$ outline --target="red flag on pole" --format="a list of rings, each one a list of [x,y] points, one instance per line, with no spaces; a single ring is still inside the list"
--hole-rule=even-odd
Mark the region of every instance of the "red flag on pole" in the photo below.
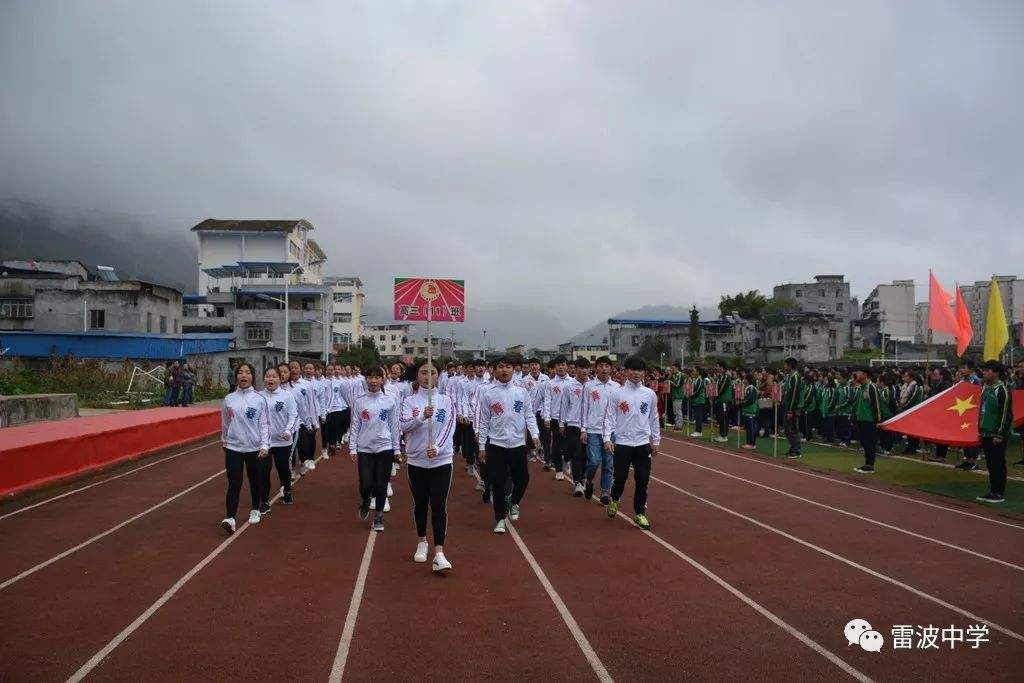
[[[955,337],[959,332],[959,327],[950,305],[951,296],[942,287],[931,271],[929,271],[929,311],[928,326],[929,330],[944,332]]]
[[[957,343],[957,353],[958,357],[963,355],[970,343],[973,336],[973,331],[969,312],[963,298],[961,290],[957,286],[956,291],[956,316],[958,327],[958,331],[956,335]]]
[[[957,447],[975,446],[979,442],[978,422],[981,390],[981,386],[966,382],[960,382],[952,387],[881,424],[880,428],[936,443]]]

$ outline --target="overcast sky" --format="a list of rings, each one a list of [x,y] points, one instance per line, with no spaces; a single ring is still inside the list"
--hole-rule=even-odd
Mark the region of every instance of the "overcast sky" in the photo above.
[[[929,266],[948,284],[1024,272],[1024,4],[1018,0],[853,2],[424,2],[53,2],[8,0],[0,8],[0,196],[135,214],[158,230],[186,232],[199,218],[309,218],[329,256],[331,273],[361,275],[373,303],[387,305],[393,275],[455,276],[467,280],[470,323],[475,309],[536,307],[574,332],[621,310],[645,304],[715,304],[720,293],[807,279],[817,273],[846,273],[862,298],[876,283],[906,277],[925,284]]]

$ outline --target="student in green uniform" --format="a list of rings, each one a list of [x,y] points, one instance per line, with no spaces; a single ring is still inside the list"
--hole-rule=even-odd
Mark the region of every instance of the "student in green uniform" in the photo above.
[[[828,373],[822,373],[818,390],[817,403],[820,420],[820,430],[827,444],[835,443],[835,408],[836,390],[834,380]]]
[[[733,378],[728,370],[719,364],[716,369],[717,375],[717,395],[714,401],[715,409],[715,416],[718,423],[719,436],[714,439],[718,442],[727,442],[731,411],[735,402]]]
[[[979,433],[989,475],[990,483],[990,491],[986,494],[977,497],[977,501],[996,504],[1004,502],[1007,475],[1006,452],[1014,421],[1011,394],[1002,380],[1004,369],[999,361],[989,360],[982,365],[983,386],[979,414]]]
[[[881,412],[880,423],[892,417],[895,412],[895,398],[893,389],[894,379],[890,372],[883,371],[878,375],[877,382]],[[878,454],[886,456],[891,454],[896,433],[879,428],[876,430],[877,440],[879,445]]]
[[[848,447],[851,440],[852,423],[851,419],[852,407],[852,393],[849,374],[845,369],[839,369],[836,378],[837,383],[834,398],[834,403],[836,430],[836,436],[841,447]]]
[[[804,379],[801,406],[802,404],[802,414],[801,429],[805,441],[811,441],[815,428],[818,427],[817,420],[818,416],[817,401],[817,393],[818,389],[816,373],[808,368],[804,374]]]
[[[684,375],[677,364],[670,365],[670,391],[669,396],[671,407],[673,414],[674,424],[676,429],[682,429],[685,416],[683,409],[683,402],[684,396],[683,385]]]
[[[695,368],[693,371],[693,390],[690,401],[693,411],[694,427],[694,431],[690,436],[698,438],[702,436],[702,430],[706,416],[707,402],[707,386],[706,371],[702,368]]]
[[[791,458],[797,458],[801,456],[801,438],[799,428],[803,387],[801,377],[798,370],[798,361],[793,357],[787,357],[784,362],[784,378],[781,393],[781,407],[784,417],[785,433],[789,443],[789,450],[786,455]]]
[[[876,434],[877,424],[881,421],[882,411],[879,391],[873,380],[873,371],[869,368],[860,368],[854,372],[854,380],[857,385],[853,410],[853,416],[859,440],[865,455],[865,464],[854,469],[860,473],[871,473],[875,472],[876,446]]]
[[[904,370],[902,374],[902,385],[898,388],[897,411],[901,413],[911,409],[923,401],[923,390],[922,383],[916,375],[910,370]],[[907,447],[904,452],[905,455],[917,455],[920,443],[919,439],[907,435]]]
[[[743,446],[744,449],[752,450],[756,449],[756,441],[759,428],[758,419],[759,412],[758,401],[758,385],[760,381],[760,374],[756,371],[740,370],[740,378],[744,385],[742,398],[739,404],[739,412],[746,437],[746,442]]]

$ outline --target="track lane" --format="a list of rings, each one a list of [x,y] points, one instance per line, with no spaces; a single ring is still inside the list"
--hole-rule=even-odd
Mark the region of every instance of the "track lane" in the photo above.
[[[346,680],[493,680],[522,679],[595,680],[596,675],[510,535],[494,535],[492,507],[484,504],[458,459],[449,498],[449,521],[446,554],[454,565],[449,576],[432,575],[429,559],[424,565],[411,561],[417,540],[411,509],[411,497],[405,477],[396,488],[392,511],[386,518],[387,530],[379,535],[346,667]]]
[[[286,506],[277,501],[261,524],[254,526],[188,582],[91,672],[89,680],[141,680],[152,677],[155,670],[165,680],[229,679],[326,680],[335,650],[366,539],[366,528],[344,509],[355,485],[354,466],[347,457],[318,462],[316,470],[300,480],[295,487],[295,505]]]
[[[194,452],[160,464],[137,474],[116,480],[29,510],[22,514],[0,520],[0,544],[5,550],[0,556],[0,582],[6,581],[106,531],[223,470],[223,451],[219,443],[207,445]]]

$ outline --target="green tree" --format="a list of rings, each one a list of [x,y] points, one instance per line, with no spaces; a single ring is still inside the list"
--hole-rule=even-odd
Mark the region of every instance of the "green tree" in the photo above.
[[[784,314],[788,312],[795,312],[800,310],[800,304],[792,299],[782,297],[771,299],[766,303],[761,312],[761,316],[766,325],[776,325],[781,324],[784,320]]]
[[[662,358],[669,359],[671,356],[671,348],[668,342],[659,337],[648,337],[644,341],[636,354],[650,364],[658,365],[660,368]]]
[[[729,315],[735,312],[744,319],[759,319],[768,301],[764,295],[760,294],[758,290],[751,290],[746,292],[741,292],[731,296],[727,295],[722,295],[718,306],[721,316]]]
[[[358,365],[362,368],[380,366],[382,363],[381,357],[372,338],[363,337],[358,346],[354,346],[349,350],[341,352],[336,355],[336,363],[343,365]]]
[[[687,351],[690,358],[695,360],[699,357],[700,351],[700,315],[695,305],[690,312],[690,323],[688,331]]]

